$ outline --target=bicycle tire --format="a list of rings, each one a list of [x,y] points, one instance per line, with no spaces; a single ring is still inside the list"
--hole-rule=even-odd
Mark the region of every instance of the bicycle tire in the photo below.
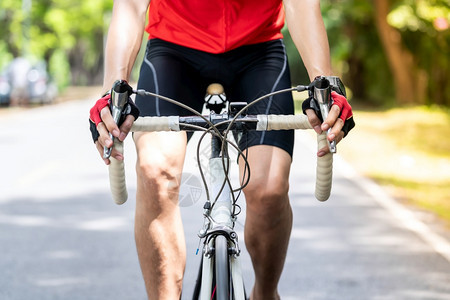
[[[228,246],[228,242],[226,236],[218,235],[215,239],[215,251],[214,255],[215,261],[215,300],[228,300],[232,299],[231,285],[229,263]]]

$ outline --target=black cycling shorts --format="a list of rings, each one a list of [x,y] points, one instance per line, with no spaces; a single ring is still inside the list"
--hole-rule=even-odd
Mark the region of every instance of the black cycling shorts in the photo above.
[[[243,46],[222,54],[213,54],[181,46],[158,39],[152,39],[148,41],[146,53],[141,67],[138,88],[159,94],[176,100],[188,105],[198,111],[202,110],[207,86],[212,83],[219,83],[224,85],[227,101],[249,102],[261,96],[274,91],[292,87],[285,48],[283,40],[276,40],[258,44]],[[250,131],[241,138],[239,145],[242,150],[255,145],[272,145],[285,150],[292,156],[294,140],[294,134],[292,130],[262,132]],[[188,111],[158,98],[137,96],[136,101],[142,116],[193,115]],[[292,94],[288,92],[265,99],[249,109],[248,114],[294,114],[294,108]]]

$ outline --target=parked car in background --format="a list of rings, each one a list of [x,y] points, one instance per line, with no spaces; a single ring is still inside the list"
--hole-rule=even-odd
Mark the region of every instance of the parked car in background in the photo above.
[[[30,69],[27,75],[28,86],[29,96],[29,102],[32,103],[48,104],[52,103],[55,99],[57,95],[57,89],[56,85],[51,82],[50,78],[46,70],[46,65],[43,63],[39,63]]]
[[[32,104],[36,103],[41,104],[48,104],[53,102],[57,95],[57,90],[56,86],[51,80],[47,72],[45,62],[40,62],[36,64],[31,64],[29,60],[28,60],[19,56],[10,63],[0,77],[0,104],[14,106]]]
[[[1,73],[0,76],[0,104],[1,106],[5,106],[9,105],[10,101],[10,96],[11,88],[8,77],[5,73]]]

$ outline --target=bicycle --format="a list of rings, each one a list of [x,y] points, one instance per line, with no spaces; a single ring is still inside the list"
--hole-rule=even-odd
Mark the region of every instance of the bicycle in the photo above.
[[[279,93],[311,90],[318,102],[323,118],[325,119],[331,102],[330,93],[332,85],[323,77],[308,86],[301,85],[267,94],[248,104],[244,102],[229,103],[226,111],[226,101],[206,101],[206,105],[212,112],[205,116],[189,107],[169,98],[142,90],[132,90],[132,92],[144,96],[152,96],[179,105],[192,112],[194,116],[140,117],[134,123],[131,131],[203,131],[197,149],[197,161],[201,142],[207,134],[211,134],[211,155],[208,169],[210,176],[208,184],[200,163],[198,164],[200,173],[206,193],[206,200],[203,208],[204,224],[198,235],[203,244],[202,255],[197,281],[194,290],[193,299],[215,299],[219,300],[232,299],[247,299],[242,276],[240,261],[240,251],[237,233],[233,230],[240,210],[235,193],[239,193],[250,180],[250,170],[245,155],[236,144],[228,139],[228,135],[231,131],[236,136],[246,130],[266,130],[313,129],[305,115],[247,115],[246,112],[249,107],[266,98]],[[326,138],[328,133],[324,132],[318,136],[318,149],[328,146],[331,152],[317,160],[315,197],[320,201],[327,201],[331,191],[333,153],[336,149],[335,144],[328,142]],[[111,193],[116,204],[123,204],[127,199],[127,193],[124,166],[124,162],[112,158],[109,170]],[[233,189],[229,177],[230,164],[229,151],[231,145],[243,159],[245,164],[245,169],[240,188]],[[122,108],[129,96],[129,87],[124,88],[124,82],[116,82],[112,90],[111,112],[116,122],[120,119]],[[223,94],[223,88],[214,84],[208,90],[209,95],[221,98]],[[114,138],[114,146],[118,151],[123,152],[123,143]],[[105,153],[109,154],[111,149],[105,149]]]

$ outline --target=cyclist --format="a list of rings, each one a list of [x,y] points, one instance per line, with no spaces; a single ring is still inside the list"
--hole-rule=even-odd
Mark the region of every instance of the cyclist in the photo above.
[[[285,17],[291,35],[301,55],[311,80],[320,75],[332,75],[329,48],[318,0],[203,0],[191,1],[169,0],[124,0],[115,0],[106,46],[104,92],[110,89],[115,79],[128,80],[139,49],[145,28],[149,35],[145,57],[141,68],[138,87],[185,102],[197,110],[201,108],[206,87],[209,83],[218,82],[224,85],[229,100],[239,101],[256,98],[269,92],[291,86],[287,60],[281,32]],[[180,298],[185,262],[185,244],[177,197],[188,137],[185,133],[137,133],[133,136],[138,154],[137,169],[138,178],[135,223],[135,236],[140,264],[149,299],[176,299]],[[250,299],[279,299],[277,285],[282,272],[292,224],[292,213],[288,196],[288,179],[292,157],[294,138],[292,130],[262,133],[252,132],[241,139],[240,146],[247,149],[252,176],[249,184],[245,189],[247,212],[245,228],[245,241],[253,263],[255,280]],[[98,150],[102,155],[104,146],[111,147],[112,141],[108,135],[109,131],[120,140],[125,139],[137,114],[130,114],[119,128],[114,123],[106,105],[110,97],[106,94],[91,110],[91,127]],[[344,97],[332,94],[337,104],[333,106],[327,119],[323,124],[311,109],[306,109],[309,121],[318,133],[332,127],[328,139],[339,141],[343,136],[344,121],[351,117],[351,109]],[[151,98],[137,96],[136,101],[141,116],[158,115],[182,115],[188,113],[171,104]],[[279,113],[292,114],[294,110],[292,97],[288,92],[253,107],[249,113]],[[120,160],[124,158],[114,150],[112,156]],[[317,155],[322,156],[329,150],[320,148]]]

